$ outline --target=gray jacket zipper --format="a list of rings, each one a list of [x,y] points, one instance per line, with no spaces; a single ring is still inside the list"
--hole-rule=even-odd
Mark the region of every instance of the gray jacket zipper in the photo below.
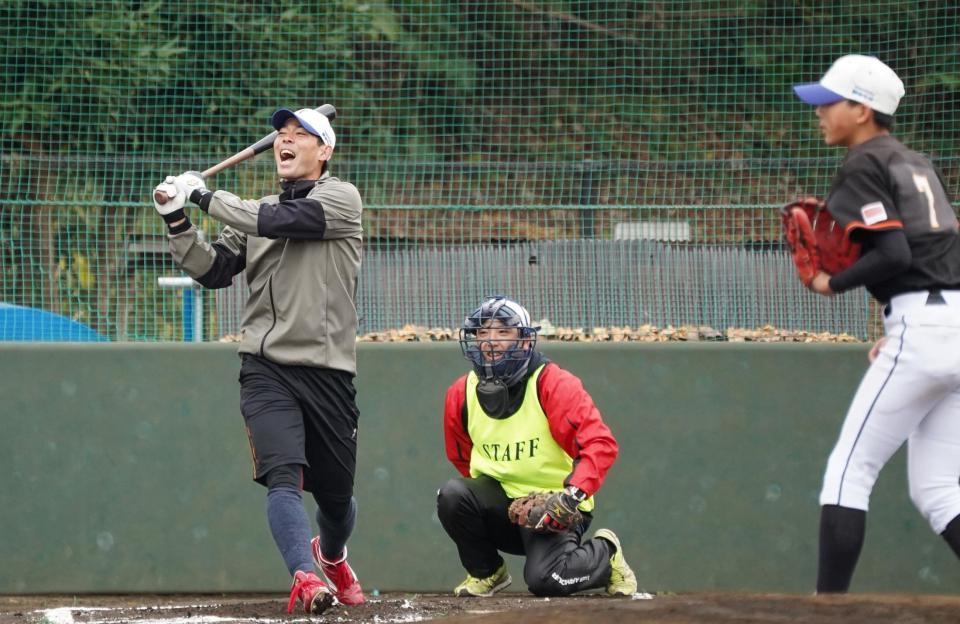
[[[276,327],[277,321],[277,317],[274,300],[272,285],[272,274],[268,280],[268,289],[270,297],[271,309],[273,321],[271,327],[264,333],[259,349],[261,357],[265,357],[265,352],[264,354],[266,340],[270,332]]]

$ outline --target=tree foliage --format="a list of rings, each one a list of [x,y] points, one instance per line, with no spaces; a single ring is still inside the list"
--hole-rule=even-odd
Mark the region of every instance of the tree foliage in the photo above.
[[[914,0],[847,2],[740,0],[345,0],[203,0],[0,0],[0,53],[5,91],[0,107],[0,208],[27,210],[0,216],[1,282],[15,283],[22,300],[63,287],[74,305],[102,306],[120,296],[112,292],[89,298],[82,293],[116,277],[122,262],[98,262],[91,256],[121,253],[125,235],[157,227],[147,209],[150,188],[164,175],[211,165],[269,132],[268,117],[275,108],[336,104],[338,143],[333,169],[357,184],[364,195],[372,231],[398,237],[397,229],[376,221],[379,209],[395,207],[566,206],[675,207],[674,218],[700,206],[764,208],[798,194],[824,192],[840,153],[821,143],[812,110],[794,100],[791,84],[816,80],[837,56],[853,52],[878,55],[901,74],[908,90],[897,116],[896,132],[915,148],[932,154],[955,188],[960,181],[960,12],[949,2]],[[272,179],[270,162],[263,161],[224,173],[216,180],[242,193],[261,194]],[[84,234],[106,223],[122,231],[112,237]],[[45,207],[62,212],[44,221],[29,210]],[[20,275],[28,266],[48,284]],[[9,259],[22,258],[20,270]]]

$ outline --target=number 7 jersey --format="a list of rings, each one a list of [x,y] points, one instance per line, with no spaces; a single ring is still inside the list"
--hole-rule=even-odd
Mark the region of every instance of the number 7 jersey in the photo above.
[[[826,202],[828,210],[851,238],[865,244],[864,253],[870,250],[869,237],[863,232],[902,229],[910,247],[912,259],[909,269],[896,275],[875,277],[867,286],[872,295],[884,303],[897,294],[934,288],[948,289],[960,287],[960,237],[957,219],[942,177],[926,157],[908,148],[891,135],[880,135],[850,149],[833,181]]]

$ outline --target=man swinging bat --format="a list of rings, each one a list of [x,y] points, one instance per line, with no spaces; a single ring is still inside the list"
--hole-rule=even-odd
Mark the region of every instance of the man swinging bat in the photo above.
[[[253,478],[267,488],[267,522],[293,581],[288,613],[299,599],[307,613],[320,614],[335,601],[349,606],[364,602],[363,590],[347,561],[347,542],[356,523],[356,503],[353,497],[359,411],[355,399],[357,313],[355,300],[361,257],[361,198],[355,186],[330,175],[328,165],[337,139],[327,116],[314,109],[279,109],[270,120],[277,132],[272,147],[282,192],[257,199],[243,199],[228,191],[207,189],[203,174],[189,172],[169,177],[154,189],[154,206],[168,226],[169,251],[183,270],[208,289],[230,286],[233,276],[244,270],[250,288],[241,331],[241,406],[253,457]],[[187,199],[225,226],[212,245],[200,239],[184,208]],[[319,535],[311,540],[311,526],[301,499],[305,489],[316,499]]]

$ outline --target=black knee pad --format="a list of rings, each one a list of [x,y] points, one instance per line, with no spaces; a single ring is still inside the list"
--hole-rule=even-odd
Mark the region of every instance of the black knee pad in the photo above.
[[[272,468],[265,476],[265,481],[269,491],[282,487],[297,490],[302,490],[302,467],[297,464],[287,464]]]

